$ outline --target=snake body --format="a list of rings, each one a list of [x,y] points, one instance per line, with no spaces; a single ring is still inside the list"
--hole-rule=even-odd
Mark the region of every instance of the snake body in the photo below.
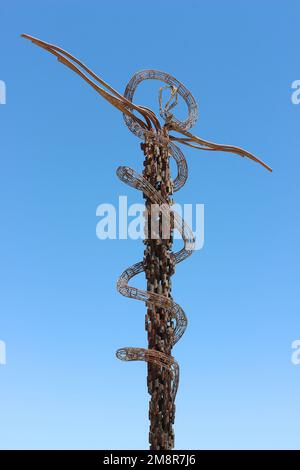
[[[163,216],[170,217],[170,211],[174,216],[174,226],[180,233],[184,242],[183,248],[179,251],[173,254],[175,264],[179,263],[191,255],[195,242],[193,234],[190,228],[178,214],[172,210],[160,195],[158,191],[142,176],[129,167],[122,166],[117,168],[117,175],[121,181],[133,187],[142,191],[155,204],[160,204]],[[173,345],[177,343],[184,333],[187,326],[187,318],[181,306],[169,298],[162,295],[139,289],[129,285],[129,281],[135,276],[144,271],[144,266],[143,262],[138,262],[128,268],[122,273],[117,282],[117,289],[121,295],[134,299],[154,304],[159,307],[169,310],[171,316],[175,321],[175,325]],[[173,373],[173,386],[172,393],[174,401],[177,390],[179,378],[179,368],[178,364],[173,357],[155,350],[140,348],[120,348],[116,354],[119,359],[127,361],[132,361],[141,360],[154,363],[161,366],[169,368]],[[182,180],[183,176],[180,172],[180,166],[178,176]]]
[[[193,233],[190,228],[179,215],[171,208],[169,204],[154,187],[143,176],[127,166],[119,166],[116,173],[119,179],[126,184],[141,191],[153,204],[158,204],[161,210],[162,216],[168,218],[173,217],[174,227],[181,234],[184,244],[182,249],[172,254],[173,260],[176,265],[191,255],[194,249],[195,241]],[[122,273],[117,282],[117,290],[123,296],[142,301],[160,308],[164,308],[175,322],[174,333],[172,339],[172,347],[176,344],[185,332],[187,325],[187,318],[183,308],[172,299],[164,295],[136,288],[128,284],[132,278],[145,270],[145,264],[141,261],[129,267]],[[156,131],[147,131],[128,115],[124,114],[125,123],[134,134],[140,138],[167,147],[169,156],[175,160],[177,171],[177,175],[173,183],[173,192],[177,191],[183,187],[187,179],[188,172],[186,159],[181,151],[174,143],[169,140],[167,135]],[[141,81],[147,79],[159,79],[171,86],[176,86],[179,94],[184,98],[189,110],[189,118],[183,122],[176,120],[177,127],[188,130],[197,118],[197,105],[189,91],[173,77],[163,72],[150,70],[139,72],[134,75],[127,86],[124,95],[126,99],[132,101],[135,90]],[[172,398],[174,403],[179,381],[179,365],[172,355],[168,355],[160,351],[143,348],[125,347],[117,350],[116,354],[118,358],[124,361],[145,361],[167,369],[171,372],[172,382]]]

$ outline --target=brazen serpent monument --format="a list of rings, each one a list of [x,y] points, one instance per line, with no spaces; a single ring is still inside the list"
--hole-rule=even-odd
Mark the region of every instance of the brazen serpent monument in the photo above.
[[[175,398],[179,380],[179,366],[172,354],[172,348],[186,331],[187,319],[182,307],[173,300],[171,293],[171,280],[176,264],[181,262],[191,255],[195,242],[192,231],[176,212],[172,210],[172,195],[185,184],[188,174],[186,159],[175,142],[201,150],[230,152],[252,159],[271,171],[267,165],[250,153],[238,147],[217,144],[203,140],[188,131],[197,120],[198,109],[194,98],[184,85],[167,73],[155,70],[145,70],[135,73],[127,85],[123,96],[72,55],[58,47],[24,34],[22,36],[56,56],[58,60],[78,74],[104,98],[122,112],[127,126],[136,136],[142,140],[141,147],[144,157],[144,168],[141,175],[128,167],[118,167],[117,175],[124,183],[141,191],[145,200],[145,247],[143,260],[127,268],[118,279],[117,286],[119,293],[127,297],[145,302],[147,308],[145,322],[148,339],[148,348],[125,347],[117,351],[117,358],[126,361],[146,361],[148,365],[147,385],[150,396],[149,412],[150,426],[149,438],[150,448],[154,450],[172,449],[174,445]],[[159,91],[159,110],[163,124],[151,109],[133,103],[134,92],[142,80],[159,80],[165,84]],[[172,112],[178,101],[178,95],[186,102],[189,117],[183,121],[176,118]],[[130,285],[128,281],[141,272],[145,273],[148,289],[142,290]],[[174,228],[179,231],[183,239],[183,248],[177,252],[172,252],[172,245]],[[173,181],[170,172],[170,157],[175,160],[177,167],[177,175]],[[170,89],[170,97],[164,105],[162,97],[164,88]]]

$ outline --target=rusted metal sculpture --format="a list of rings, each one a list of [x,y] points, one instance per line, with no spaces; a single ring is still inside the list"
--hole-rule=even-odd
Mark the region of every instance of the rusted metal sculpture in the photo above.
[[[126,124],[133,133],[144,141],[141,145],[144,155],[144,170],[142,175],[137,173],[132,168],[122,166],[117,169],[117,175],[124,183],[141,191],[145,199],[145,242],[144,260],[124,270],[117,282],[117,290],[124,296],[145,302],[147,307],[145,326],[148,336],[148,348],[125,347],[117,351],[117,358],[126,361],[146,361],[148,365],[148,376],[147,381],[150,398],[149,414],[150,424],[149,442],[151,449],[172,449],[174,445],[173,425],[175,414],[175,396],[177,391],[179,378],[179,366],[171,354],[172,348],[184,333],[187,325],[187,318],[182,308],[171,297],[171,278],[175,269],[175,265],[191,255],[195,242],[192,231],[172,208],[172,194],[180,189],[186,182],[188,173],[185,157],[175,142],[203,150],[231,152],[252,159],[271,171],[270,167],[250,153],[241,148],[209,142],[191,134],[189,130],[196,121],[198,113],[197,105],[192,95],[180,82],[170,75],[156,70],[145,70],[135,74],[126,87],[124,95],[120,94],[77,59],[63,49],[27,35],[22,36],[55,55],[60,61],[78,74],[104,98],[123,113]],[[158,79],[166,84],[159,91],[160,115],[164,121],[162,125],[154,112],[148,108],[132,103],[136,88],[143,80]],[[188,107],[188,118],[184,121],[179,120],[170,112],[177,104],[178,96],[182,97]],[[128,284],[134,276],[144,271],[147,282],[147,290],[142,290]],[[172,253],[173,230],[178,229],[183,239],[184,245],[180,251]],[[176,162],[178,173],[173,182],[170,173],[169,160],[171,156]],[[162,91],[167,87],[170,91],[170,97],[163,107]],[[154,204],[159,209],[154,218],[152,210]],[[167,230],[163,230],[168,220]]]

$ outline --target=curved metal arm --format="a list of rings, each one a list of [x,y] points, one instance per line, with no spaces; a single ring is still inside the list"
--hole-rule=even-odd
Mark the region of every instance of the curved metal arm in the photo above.
[[[204,140],[186,131],[179,130],[172,128],[177,132],[187,136],[187,138],[181,138],[171,135],[169,135],[170,140],[178,142],[187,145],[187,146],[201,150],[220,151],[233,153],[238,155],[242,157],[246,157],[257,163],[258,163],[271,172],[273,171],[271,167],[261,160],[249,152],[244,149],[234,146],[222,144],[219,144]]]
[[[35,44],[56,56],[59,61],[68,67],[80,76],[104,98],[123,113],[129,116],[137,122],[144,128],[151,129],[151,120],[155,127],[156,128],[161,128],[160,124],[154,113],[150,110],[148,110],[141,106],[136,105],[128,100],[103,80],[84,64],[71,54],[56,46],[45,42],[26,34],[21,34],[22,37],[29,40]],[[146,121],[146,123],[141,120],[129,110],[133,109],[140,113]],[[110,93],[97,85],[92,79],[104,86]],[[82,71],[83,70],[93,78],[91,79]]]
[[[150,131],[153,127],[157,130],[161,129],[160,123],[156,115],[151,109],[135,104],[117,91],[97,75],[83,63],[66,51],[57,46],[48,43],[26,34],[20,35],[46,50],[57,57],[58,60],[76,73],[98,92],[107,101],[135,122],[141,128],[146,131]],[[169,135],[169,139],[194,148],[201,150],[220,151],[233,153],[242,157],[246,157],[258,163],[271,172],[272,170],[268,165],[251,153],[241,148],[235,146],[219,144],[207,141],[195,136],[186,130],[179,126],[177,120],[175,122],[171,121],[166,123],[167,128],[185,136],[186,137],[177,137],[173,135]],[[132,111],[134,110],[140,114],[141,118],[137,117]],[[157,77],[155,75],[156,71],[153,71],[153,78],[159,78],[162,73]],[[96,82],[100,83],[104,88],[100,87]],[[173,96],[172,94],[167,104]]]

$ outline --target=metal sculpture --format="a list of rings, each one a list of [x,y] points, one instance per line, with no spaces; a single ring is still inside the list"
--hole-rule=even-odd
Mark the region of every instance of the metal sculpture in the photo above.
[[[186,259],[193,251],[195,242],[192,231],[176,212],[172,210],[172,194],[177,191],[185,184],[188,174],[186,159],[180,149],[174,142],[203,150],[230,152],[254,160],[272,172],[270,167],[249,152],[237,147],[212,143],[191,134],[189,130],[197,120],[198,112],[197,104],[189,91],[180,82],[170,75],[156,70],[146,70],[136,73],[129,82],[123,96],[72,55],[58,47],[25,34],[21,35],[56,56],[58,60],[78,74],[104,98],[123,113],[125,123],[132,132],[144,142],[140,144],[145,156],[143,175],[139,174],[129,167],[118,167],[117,175],[124,183],[141,191],[145,199],[145,244],[144,259],[125,270],[118,279],[117,286],[119,293],[127,297],[145,302],[147,307],[145,326],[148,336],[148,348],[140,348],[126,347],[118,350],[116,354],[119,359],[126,361],[144,361],[148,363],[148,390],[151,397],[149,408],[150,429],[149,440],[151,449],[172,449],[174,445],[173,427],[175,415],[175,400],[179,379],[179,367],[171,352],[172,348],[184,333],[187,325],[187,318],[182,308],[171,297],[171,278],[178,263]],[[163,126],[156,115],[151,109],[132,103],[136,88],[144,80],[158,79],[166,84],[159,91],[159,112],[164,122]],[[188,118],[183,121],[178,120],[171,111],[178,103],[178,95],[184,100],[188,109]],[[129,281],[140,272],[145,272],[147,283],[147,290],[142,290],[130,285]],[[173,232],[174,228],[178,230],[183,238],[184,246],[180,251],[172,253]],[[173,182],[170,173],[169,160],[171,156],[176,162],[178,174]],[[170,96],[163,107],[163,89],[170,89]],[[153,204],[160,209],[154,218],[152,212]],[[169,221],[168,228],[164,231],[165,220]]]

